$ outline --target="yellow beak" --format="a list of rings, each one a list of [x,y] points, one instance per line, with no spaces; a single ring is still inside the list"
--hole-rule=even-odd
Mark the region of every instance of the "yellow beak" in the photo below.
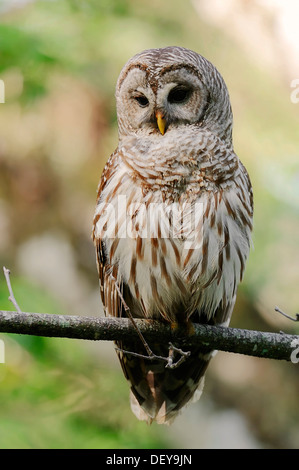
[[[166,121],[162,112],[161,111],[157,111],[156,114],[156,116],[158,128],[161,134],[164,135],[166,126]]]

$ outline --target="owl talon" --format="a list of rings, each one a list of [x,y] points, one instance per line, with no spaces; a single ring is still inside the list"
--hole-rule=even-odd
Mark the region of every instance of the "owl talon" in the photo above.
[[[195,334],[195,328],[193,322],[190,320],[188,320],[186,326],[187,333],[190,337],[191,336]]]
[[[179,323],[177,322],[171,322],[170,327],[172,332],[174,332],[178,330],[179,328]]]
[[[187,321],[183,323],[173,322],[170,325],[171,330],[174,334],[175,333],[180,329],[183,329],[184,333],[190,336],[195,334],[195,329],[192,321],[188,319]]]

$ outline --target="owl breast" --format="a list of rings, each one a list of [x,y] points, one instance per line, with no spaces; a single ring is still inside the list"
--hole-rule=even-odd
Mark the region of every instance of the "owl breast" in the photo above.
[[[163,319],[172,322],[184,321],[195,313],[209,321],[220,306],[223,313],[219,323],[225,323],[230,315],[238,283],[242,277],[246,258],[249,250],[251,225],[250,212],[250,202],[240,188],[244,176],[236,156],[220,146],[213,136],[196,134],[189,137],[193,147],[186,145],[184,152],[174,143],[169,132],[167,136],[170,142],[163,141],[168,151],[163,153],[144,138],[139,146],[138,138],[121,144],[118,153],[118,162],[109,180],[102,190],[96,212],[95,237],[103,240],[105,255],[114,274],[120,285],[125,285],[128,304],[133,303],[134,316]],[[197,138],[197,147],[193,144]]]

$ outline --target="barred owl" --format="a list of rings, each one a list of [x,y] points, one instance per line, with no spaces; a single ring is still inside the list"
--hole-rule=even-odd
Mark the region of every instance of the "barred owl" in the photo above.
[[[232,113],[228,91],[221,75],[211,63],[199,54],[181,47],[167,47],[143,51],[129,60],[120,73],[116,88],[116,96],[119,137],[118,147],[110,157],[101,176],[94,219],[93,238],[96,249],[102,300],[106,314],[124,318],[128,309],[133,317],[159,320],[163,323],[185,325],[195,323],[228,326],[235,302],[237,287],[242,278],[250,247],[253,210],[252,188],[247,172],[233,149],[232,136]],[[202,390],[205,372],[214,352],[203,351],[200,344],[191,350],[191,355],[176,369],[165,368],[165,363],[127,354],[127,349],[145,355],[144,346],[139,340],[135,342],[117,342],[119,359],[125,376],[131,386],[131,407],[137,417],[148,422],[170,423],[186,404],[199,398]],[[158,343],[150,345],[155,354],[167,357],[169,345]]]

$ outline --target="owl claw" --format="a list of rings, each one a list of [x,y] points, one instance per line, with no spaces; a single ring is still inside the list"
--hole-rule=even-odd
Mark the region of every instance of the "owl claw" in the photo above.
[[[195,334],[195,329],[192,321],[188,319],[187,321],[183,323],[173,322],[170,325],[171,330],[172,332],[176,332],[180,329],[182,328],[187,335],[191,335],[190,336]]]
[[[195,328],[193,323],[190,319],[189,321],[188,319],[186,327],[187,331],[187,334],[191,336],[195,334]]]
[[[173,332],[179,329],[179,323],[177,322],[171,322],[170,327],[172,332]]]

